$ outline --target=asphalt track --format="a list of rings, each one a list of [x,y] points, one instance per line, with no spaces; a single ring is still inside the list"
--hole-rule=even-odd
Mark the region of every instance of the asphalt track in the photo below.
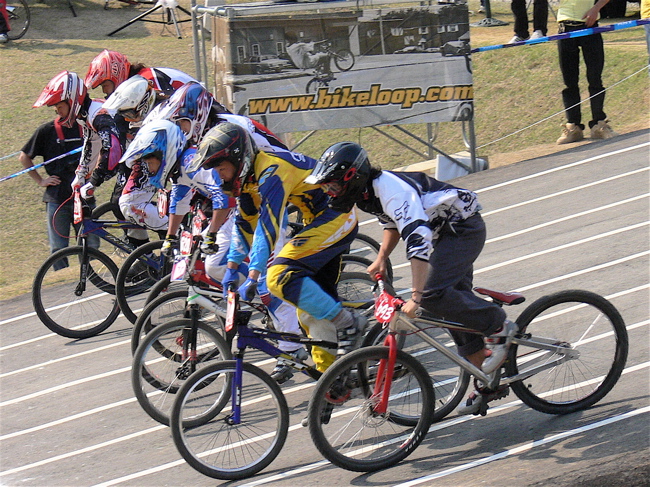
[[[467,176],[454,183],[478,192],[488,229],[488,241],[475,269],[475,285],[524,292],[528,302],[559,289],[584,288],[606,296],[623,314],[630,338],[630,353],[622,378],[607,397],[589,410],[564,416],[550,416],[528,409],[513,394],[495,403],[485,418],[452,415],[433,426],[421,446],[404,462],[393,468],[364,475],[336,468],[321,458],[301,424],[312,384],[300,376],[282,386],[292,412],[288,441],[277,459],[259,475],[230,485],[308,486],[335,485],[377,486],[564,485],[647,485],[649,457],[650,359],[648,334],[650,302],[649,253],[650,133],[642,131],[565,150],[561,153]],[[0,484],[10,486],[138,486],[221,485],[188,467],[176,451],[167,428],[148,418],[134,399],[130,384],[130,325],[122,317],[103,335],[78,342],[51,334],[34,315],[29,295],[2,302],[0,322]],[[410,283],[401,246],[397,248],[393,260],[398,288],[408,288]],[[360,230],[379,239],[380,229],[371,221],[364,221]],[[249,358],[269,371],[274,362],[251,353]],[[515,318],[526,304],[507,310]]]

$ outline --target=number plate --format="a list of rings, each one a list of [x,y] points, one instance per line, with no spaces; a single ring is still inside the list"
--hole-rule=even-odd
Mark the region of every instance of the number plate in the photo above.
[[[174,262],[171,273],[170,277],[171,281],[181,281],[183,280],[187,270],[188,263],[189,257],[180,257]]]
[[[375,317],[378,322],[385,324],[391,322],[395,315],[396,309],[396,305],[403,301],[399,298],[394,297],[385,291],[383,291],[376,300],[375,307]]]
[[[199,216],[198,215],[193,217],[192,224],[192,234],[195,235],[200,235],[202,232],[203,223],[203,219]]]
[[[227,332],[231,331],[234,325],[235,315],[236,310],[237,306],[237,302],[236,293],[233,291],[228,291],[227,296],[227,307],[225,327],[225,331]]]
[[[179,247],[181,255],[186,256],[191,254],[193,238],[191,233],[187,231],[183,231],[181,234],[180,243]]]
[[[75,191],[74,195],[73,210],[73,220],[74,224],[78,224],[82,222],[83,218],[83,207],[79,191]]]
[[[161,218],[165,217],[168,213],[169,207],[169,195],[167,191],[163,190],[159,190],[157,204],[159,216]]]

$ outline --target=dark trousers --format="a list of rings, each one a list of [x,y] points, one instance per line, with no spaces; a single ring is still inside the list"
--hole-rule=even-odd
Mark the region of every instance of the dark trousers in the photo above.
[[[454,230],[446,229],[441,233],[429,260],[430,268],[422,300],[422,307],[436,316],[444,319],[462,324],[467,327],[481,332],[486,336],[492,334],[502,326],[506,316],[504,311],[497,305],[478,297],[473,291],[473,264],[483,248],[486,237],[485,225],[481,216],[478,214],[454,225]],[[468,356],[484,348],[483,336],[471,333],[451,332],[461,356]]]
[[[526,0],[512,0],[511,7],[514,17],[514,31],[516,35],[524,39],[529,39],[529,29],[527,9],[527,4]],[[548,7],[548,0],[533,0],[533,31],[540,30],[545,36],[547,33]]]
[[[580,89],[579,85],[580,49],[585,63],[592,118],[589,124],[590,128],[607,118],[604,109],[605,92],[602,82],[602,74],[604,66],[604,51],[602,34],[593,34],[586,36],[558,40],[559,63],[565,87],[562,93],[563,102],[565,109],[567,122],[577,124],[584,130],[584,126],[581,122]],[[561,21],[559,33],[569,32],[586,28],[585,24],[568,25]],[[597,27],[596,23],[593,27]]]

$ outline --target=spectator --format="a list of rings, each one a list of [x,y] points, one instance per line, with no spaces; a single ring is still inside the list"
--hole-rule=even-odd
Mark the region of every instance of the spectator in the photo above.
[[[567,122],[563,129],[562,134],[557,141],[558,145],[579,141],[584,138],[583,131],[585,127],[581,122],[579,75],[581,49],[585,64],[592,118],[589,124],[592,139],[607,139],[617,135],[608,124],[604,110],[605,91],[602,81],[602,73],[604,66],[604,54],[603,39],[600,33],[558,40],[559,63],[565,87],[562,93]],[[594,5],[592,0],[560,0],[558,11],[559,34],[598,26],[599,11],[610,0],[598,0]]]
[[[546,36],[547,32],[548,10],[548,0],[534,0],[533,5],[533,33],[529,36],[529,24],[527,10],[527,4],[526,0],[512,0],[511,5],[511,9],[514,15],[514,30],[515,34],[509,43],[513,43],[531,39],[538,39]]]
[[[71,183],[75,177],[75,170],[79,162],[80,154],[76,153],[44,166],[48,177],[43,178],[35,169],[29,172],[30,177],[40,186],[45,188],[43,200],[46,204],[47,221],[50,251],[53,253],[68,246],[70,231],[74,219]],[[34,133],[22,149],[19,155],[19,159],[24,168],[34,167],[33,160],[39,156],[45,161],[64,154],[82,146],[83,140],[83,131],[76,119],[76,115],[68,98],[57,101],[52,100],[51,106],[55,108],[57,116],[54,120],[42,124]],[[98,247],[96,236],[92,246]],[[78,231],[78,226],[73,227]]]

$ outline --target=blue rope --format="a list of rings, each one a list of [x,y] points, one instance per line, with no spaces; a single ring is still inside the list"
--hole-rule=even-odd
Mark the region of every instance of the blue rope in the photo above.
[[[588,28],[560,34],[548,36],[536,39],[521,41],[509,44],[504,44],[488,46],[476,48],[471,50],[471,53],[482,52],[531,44],[537,44],[552,41],[576,37],[587,36],[592,34],[624,29],[646,24],[650,24],[650,19],[642,19],[640,20],[632,20],[606,26]]]

